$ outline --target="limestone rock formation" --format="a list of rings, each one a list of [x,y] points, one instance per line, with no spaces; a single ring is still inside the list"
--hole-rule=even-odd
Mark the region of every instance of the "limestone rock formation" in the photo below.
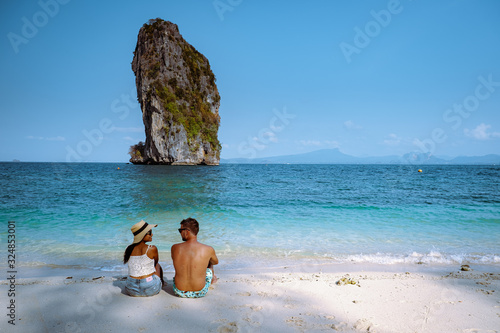
[[[206,57],[201,54],[180,35],[177,25],[157,18],[148,22],[140,29],[132,65],[132,69],[136,76],[137,95],[141,106],[146,136],[145,143],[141,142],[130,149],[131,162],[135,164],[155,164],[194,165],[198,164],[219,165],[221,147],[217,136],[220,120],[219,114],[220,98],[213,73]]]

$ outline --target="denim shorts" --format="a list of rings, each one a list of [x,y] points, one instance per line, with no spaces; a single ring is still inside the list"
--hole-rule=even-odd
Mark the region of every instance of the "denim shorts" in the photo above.
[[[127,278],[125,288],[126,292],[131,296],[142,297],[149,296],[153,296],[159,293],[162,287],[161,279],[155,274],[153,275],[147,278],[140,279],[136,279],[129,276]]]

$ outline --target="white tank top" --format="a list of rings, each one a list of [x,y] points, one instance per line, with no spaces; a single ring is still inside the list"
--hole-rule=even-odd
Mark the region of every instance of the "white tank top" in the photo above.
[[[156,272],[154,265],[154,259],[149,258],[147,255],[147,251],[149,250],[150,246],[148,246],[146,253],[140,256],[130,256],[128,263],[129,276],[136,277],[144,276],[149,275]]]

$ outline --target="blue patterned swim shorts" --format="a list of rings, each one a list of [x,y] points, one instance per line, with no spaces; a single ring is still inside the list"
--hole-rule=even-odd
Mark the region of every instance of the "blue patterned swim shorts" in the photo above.
[[[175,284],[175,280],[174,278],[173,285],[173,289],[177,296],[184,298],[200,298],[205,296],[208,291],[210,285],[213,278],[213,274],[211,269],[207,268],[206,273],[206,283],[204,287],[204,288],[199,291],[182,291],[178,289],[177,288]]]

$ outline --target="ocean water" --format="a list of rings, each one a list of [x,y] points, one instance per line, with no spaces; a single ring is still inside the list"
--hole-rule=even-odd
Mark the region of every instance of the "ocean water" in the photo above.
[[[420,174],[418,166],[404,165],[231,165],[209,166],[143,166],[114,163],[0,163],[0,214],[2,243],[6,244],[9,220],[15,222],[16,248],[16,266],[21,267],[61,267],[94,269],[104,271],[123,271],[122,258],[124,249],[133,239],[130,227],[141,219],[159,226],[154,229],[153,242],[160,250],[160,261],[166,270],[171,269],[170,246],[181,241],[177,230],[182,219],[192,216],[200,222],[199,240],[214,247],[224,269],[243,269],[249,266],[273,266],[287,261],[308,260],[337,263],[352,262],[386,264],[455,264],[472,263],[500,265],[500,166],[425,166]]]

